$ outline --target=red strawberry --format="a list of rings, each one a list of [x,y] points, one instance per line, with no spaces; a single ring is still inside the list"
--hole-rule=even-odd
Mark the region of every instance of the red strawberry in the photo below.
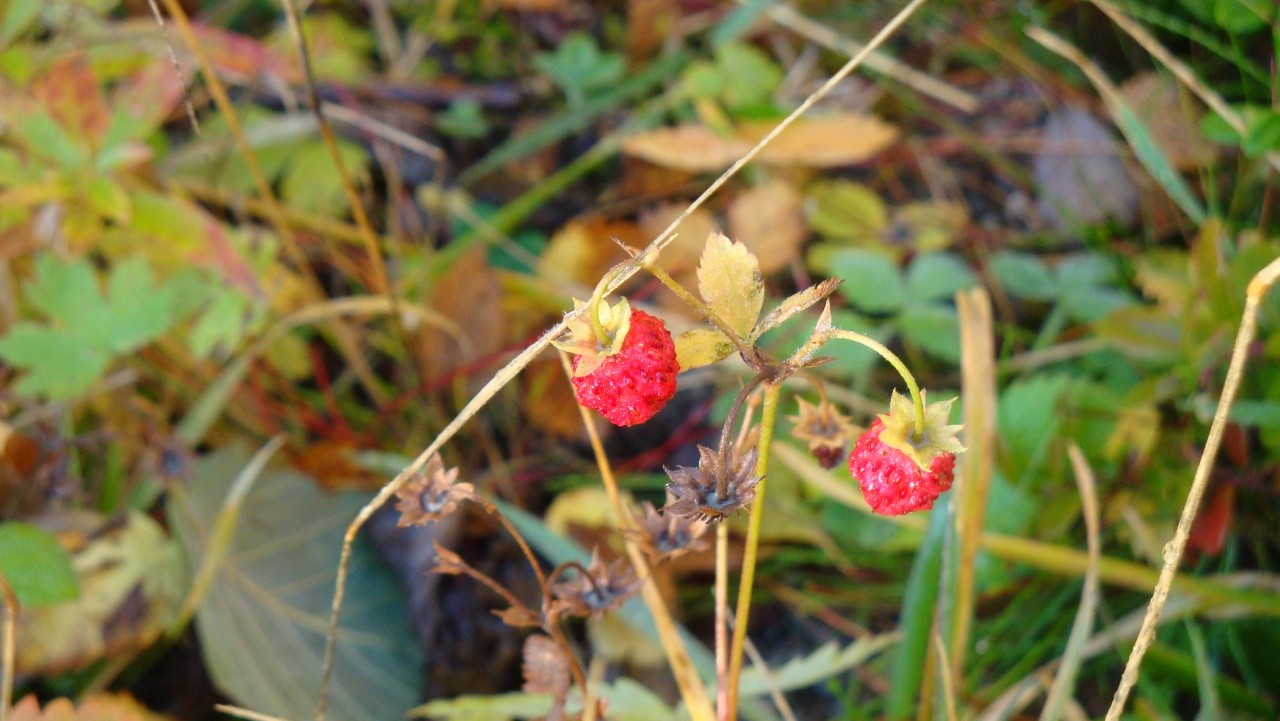
[[[628,328],[618,350],[601,358],[593,369],[579,376],[577,371],[587,355],[575,356],[573,364],[575,372],[572,381],[580,404],[601,413],[607,419],[618,426],[630,426],[645,422],[658,412],[674,395],[676,390],[676,377],[679,371],[673,339],[661,320],[642,311],[631,309]]]
[[[954,478],[955,453],[964,449],[954,436],[961,426],[946,425],[952,400],[934,404],[925,408],[923,432],[916,434],[915,410],[911,400],[895,393],[891,401],[890,412],[877,418],[868,430],[859,437],[848,460],[850,470],[872,510],[882,515],[898,515],[931,508],[938,496],[950,488]]]

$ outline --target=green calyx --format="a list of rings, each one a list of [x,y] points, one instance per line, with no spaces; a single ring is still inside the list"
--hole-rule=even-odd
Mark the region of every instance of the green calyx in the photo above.
[[[906,454],[922,469],[928,470],[934,459],[942,453],[962,453],[965,449],[956,436],[963,426],[947,424],[954,398],[932,404],[925,404],[923,431],[916,434],[916,412],[911,397],[898,394],[896,390],[892,394],[889,413],[878,416],[884,425],[879,437],[881,442]]]
[[[566,334],[551,342],[558,348],[579,357],[573,373],[578,377],[591,373],[608,357],[620,351],[630,327],[631,310],[627,299],[621,298],[614,306],[601,299],[593,309],[580,300],[574,299],[576,316],[568,321]]]

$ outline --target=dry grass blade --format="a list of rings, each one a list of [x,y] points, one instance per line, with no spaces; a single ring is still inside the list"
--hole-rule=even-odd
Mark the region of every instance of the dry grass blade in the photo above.
[[[1071,694],[1093,623],[1099,596],[1098,567],[1101,553],[1099,509],[1096,491],[1096,479],[1083,454],[1075,444],[1071,444],[1067,450],[1081,497],[1086,528],[1089,566],[1086,570],[1081,600],[1063,656],[1040,717],[1041,721],[1056,721],[1063,713],[1065,705],[1071,700]]]
[[[376,510],[392,497],[399,488],[500,390],[550,345],[550,341],[564,332],[567,323],[563,321],[550,329],[496,373],[446,426],[419,456],[378,492],[353,520],[346,531],[340,556],[322,671],[321,686],[316,718],[323,721],[332,669],[338,624],[345,593],[345,584],[354,542],[359,531]],[[680,223],[701,206],[734,176],[780,133],[831,91],[842,80],[863,63],[868,55],[880,46],[917,10],[924,4],[925,0],[912,0],[869,42],[865,48],[846,63],[805,101],[780,122],[778,126],[716,180],[677,217],[637,257],[652,262],[669,242]],[[642,262],[634,261],[610,279],[607,290],[614,290],[641,270]],[[176,5],[178,0],[165,0],[168,5]]]
[[[957,490],[957,532],[958,552],[955,599],[952,618],[950,667],[953,677],[962,677],[974,609],[975,560],[984,527],[988,497],[995,456],[995,435],[997,400],[993,316],[989,297],[984,289],[977,288],[955,294],[961,333],[961,379],[964,408],[965,442],[967,447]]]
[[[245,719],[248,721],[289,721],[289,720],[225,704],[216,704],[214,707],[215,710],[233,717]]]
[[[4,619],[0,632],[3,636],[3,645],[0,649],[0,721],[6,721],[9,712],[11,699],[13,693],[13,680],[15,667],[16,619],[18,608],[17,600],[9,584],[0,575],[0,594],[3,598]]]
[[[746,637],[744,645],[744,649],[752,664],[759,672],[767,685],[769,694],[784,721],[796,721],[794,711],[786,699],[784,694],[778,686],[773,674],[769,668],[766,661],[752,641]]]
[[[1166,602],[1219,449],[1223,438],[1229,412],[1241,384],[1250,346],[1255,336],[1260,303],[1280,275],[1280,259],[1276,259],[1256,274],[1248,286],[1240,328],[1233,349],[1223,388],[1197,469],[1173,538],[1164,548],[1164,562],[1141,628],[1106,717],[1106,721],[1116,721],[1122,713],[1129,694],[1136,683],[1140,665],[1146,652],[1154,641],[1156,626]]]

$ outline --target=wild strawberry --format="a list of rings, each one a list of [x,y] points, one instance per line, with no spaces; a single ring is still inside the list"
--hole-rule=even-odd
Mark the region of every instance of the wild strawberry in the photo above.
[[[946,425],[953,399],[926,407],[923,433],[916,434],[914,407],[910,399],[894,393],[888,414],[881,415],[859,438],[848,460],[850,470],[872,510],[883,515],[898,515],[931,508],[938,496],[951,487],[954,477],[955,453],[965,450],[955,436],[961,426]]]
[[[646,422],[674,396],[679,369],[672,337],[661,320],[642,311],[630,309],[624,299],[612,308],[601,302],[598,328],[581,319],[570,326],[570,334],[565,340],[557,342],[557,346],[575,354],[572,381],[579,403],[600,413],[607,419],[618,426],[630,426]],[[607,338],[607,345],[598,338],[601,330]]]

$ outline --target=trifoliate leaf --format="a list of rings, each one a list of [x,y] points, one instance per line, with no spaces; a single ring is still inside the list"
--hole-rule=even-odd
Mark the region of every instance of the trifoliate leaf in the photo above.
[[[764,294],[763,281],[756,258],[742,244],[731,241],[727,236],[718,233],[709,237],[697,272],[700,293],[711,309],[741,336],[749,335],[762,309]]]
[[[674,338],[677,360],[681,372],[715,363],[731,355],[735,349],[734,345],[721,331],[711,328],[697,328],[680,334]]]

